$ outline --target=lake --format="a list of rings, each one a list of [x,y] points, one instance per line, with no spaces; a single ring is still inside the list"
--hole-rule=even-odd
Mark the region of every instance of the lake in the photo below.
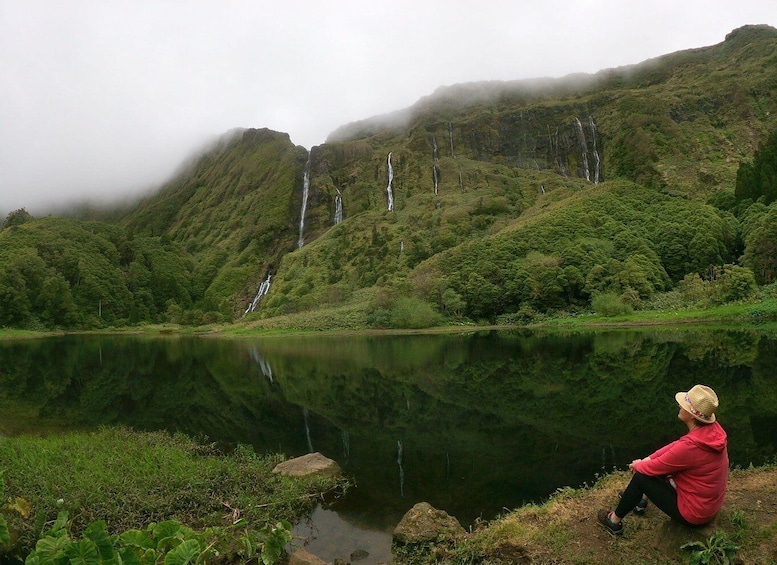
[[[354,479],[357,486],[333,506],[316,509],[308,523],[296,526],[296,535],[310,538],[308,549],[328,561],[348,558],[357,548],[370,552],[363,565],[389,560],[391,532],[408,508],[424,500],[458,518],[465,527],[530,501],[540,501],[561,487],[591,484],[599,473],[622,467],[684,433],[673,394],[701,382],[714,388],[722,401],[718,416],[728,434],[732,465],[758,464],[774,459],[777,443],[777,338],[755,330],[673,330],[534,333],[519,331],[488,331],[465,334],[266,337],[240,340],[181,336],[164,337],[84,335],[0,342],[0,431],[8,435],[29,432],[51,433],[119,423],[141,430],[167,429],[231,446],[250,443],[258,452],[281,452],[293,457],[316,450],[337,461]]]

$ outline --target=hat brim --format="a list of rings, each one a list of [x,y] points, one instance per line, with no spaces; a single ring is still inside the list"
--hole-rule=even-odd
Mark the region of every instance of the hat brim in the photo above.
[[[679,406],[687,412],[693,417],[697,420],[704,423],[712,423],[716,421],[716,417],[714,413],[708,418],[702,418],[694,414],[688,408],[685,398],[687,391],[686,391],[676,393],[675,398]]]

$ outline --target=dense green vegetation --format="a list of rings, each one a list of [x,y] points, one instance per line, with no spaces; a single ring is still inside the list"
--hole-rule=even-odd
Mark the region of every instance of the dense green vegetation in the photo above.
[[[685,287],[718,286],[716,302],[749,300],[757,286],[771,283],[777,274],[775,190],[777,139],[777,30],[767,26],[747,26],[733,31],[718,45],[675,53],[636,65],[573,78],[469,84],[441,89],[389,119],[376,118],[346,126],[311,151],[293,145],[287,135],[266,130],[235,130],[188,163],[175,178],[134,206],[97,216],[85,208],[78,220],[34,219],[22,209],[8,215],[0,234],[0,326],[19,328],[88,328],[173,321],[193,325],[241,319],[262,283],[270,275],[273,283],[248,321],[344,307],[360,327],[427,327],[449,320],[520,322],[550,313],[589,311],[595,301],[602,312],[649,308],[656,296]],[[302,230],[303,178],[308,170],[310,187]],[[393,211],[387,205],[389,153],[392,170]],[[343,221],[334,226],[335,202],[342,203]]]
[[[0,525],[0,554],[23,558],[35,548],[39,563],[58,563],[56,553],[92,556],[80,562],[101,563],[115,549],[125,563],[158,563],[169,552],[200,554],[209,561],[239,559],[244,562],[262,558],[262,544],[272,536],[278,522],[295,521],[312,508],[313,496],[336,486],[336,479],[287,479],[271,471],[280,460],[276,457],[259,457],[249,448],[241,448],[229,456],[219,452],[214,446],[199,444],[184,436],[161,433],[138,433],[122,427],[43,438],[24,435],[0,441],[0,457],[5,494]],[[284,537],[275,552],[275,559],[282,553],[288,534],[288,525],[276,534]],[[11,536],[5,537],[2,524],[6,523]],[[174,563],[192,562],[182,558]]]

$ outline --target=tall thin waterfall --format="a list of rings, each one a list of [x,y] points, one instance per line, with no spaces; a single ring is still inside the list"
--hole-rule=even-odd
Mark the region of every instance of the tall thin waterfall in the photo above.
[[[403,465],[402,466],[403,452],[403,445],[401,439],[396,442],[398,447],[397,452],[397,462],[399,469],[400,491],[400,496],[404,499],[404,478],[405,480]]]
[[[244,316],[250,312],[253,312],[256,308],[263,296],[265,296],[269,290],[271,282],[271,274],[268,274],[267,279],[262,282],[256,295],[251,304],[244,313]]]
[[[272,369],[269,362],[263,357],[261,353],[256,347],[252,347],[249,351],[250,356],[259,367],[263,375],[268,379],[270,383],[273,383],[274,381]]]
[[[393,169],[392,165],[391,160],[392,153],[390,151],[387,158],[388,178],[387,190],[388,202],[388,211],[393,211],[394,206],[394,202],[392,186],[393,178]]]
[[[581,123],[579,119],[575,118],[578,130],[582,155],[585,176],[586,180],[590,182],[590,173],[587,155],[588,151],[587,144],[585,137],[584,131]]]
[[[595,161],[594,183],[598,185],[600,178],[600,162],[601,164],[600,156],[598,152],[596,139],[597,137],[596,127],[592,115],[589,115],[589,124],[591,132],[593,143],[593,153]]]
[[[433,159],[434,161],[438,161],[438,147],[436,139],[436,136],[432,136],[433,150]]]
[[[308,447],[309,453],[313,453],[314,451],[311,438],[310,429],[308,418],[309,411],[307,407],[303,407],[303,416],[305,429],[305,433]]]
[[[310,175],[310,153],[306,164],[303,179],[303,193],[299,230],[298,249],[304,246],[304,223],[308,198],[310,181],[309,179]]]
[[[438,193],[438,170],[437,165],[433,165],[433,175],[434,189],[434,193],[437,197]]]
[[[334,213],[333,224],[336,225],[343,221],[343,210],[341,193],[339,189],[336,189],[337,193],[335,199],[335,209]]]
[[[349,458],[350,454],[350,437],[349,432],[345,431],[346,430],[341,430],[341,435],[343,450],[343,456],[347,462]]]

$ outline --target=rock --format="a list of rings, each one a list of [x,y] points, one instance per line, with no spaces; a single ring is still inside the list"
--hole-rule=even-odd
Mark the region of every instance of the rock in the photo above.
[[[328,565],[323,560],[303,549],[298,549],[289,556],[289,565]]]
[[[365,559],[369,556],[369,552],[365,550],[359,549],[357,549],[351,553],[350,558],[351,562],[352,562]]]
[[[299,477],[303,476],[318,475],[325,477],[338,476],[341,472],[339,465],[334,461],[324,456],[320,452],[315,452],[280,463],[273,469],[273,473],[279,473],[285,476]]]
[[[422,502],[417,504],[406,513],[393,532],[393,540],[398,543],[405,544],[421,543],[443,539],[455,539],[465,536],[466,532],[457,520],[441,510],[436,509],[426,502]]]

